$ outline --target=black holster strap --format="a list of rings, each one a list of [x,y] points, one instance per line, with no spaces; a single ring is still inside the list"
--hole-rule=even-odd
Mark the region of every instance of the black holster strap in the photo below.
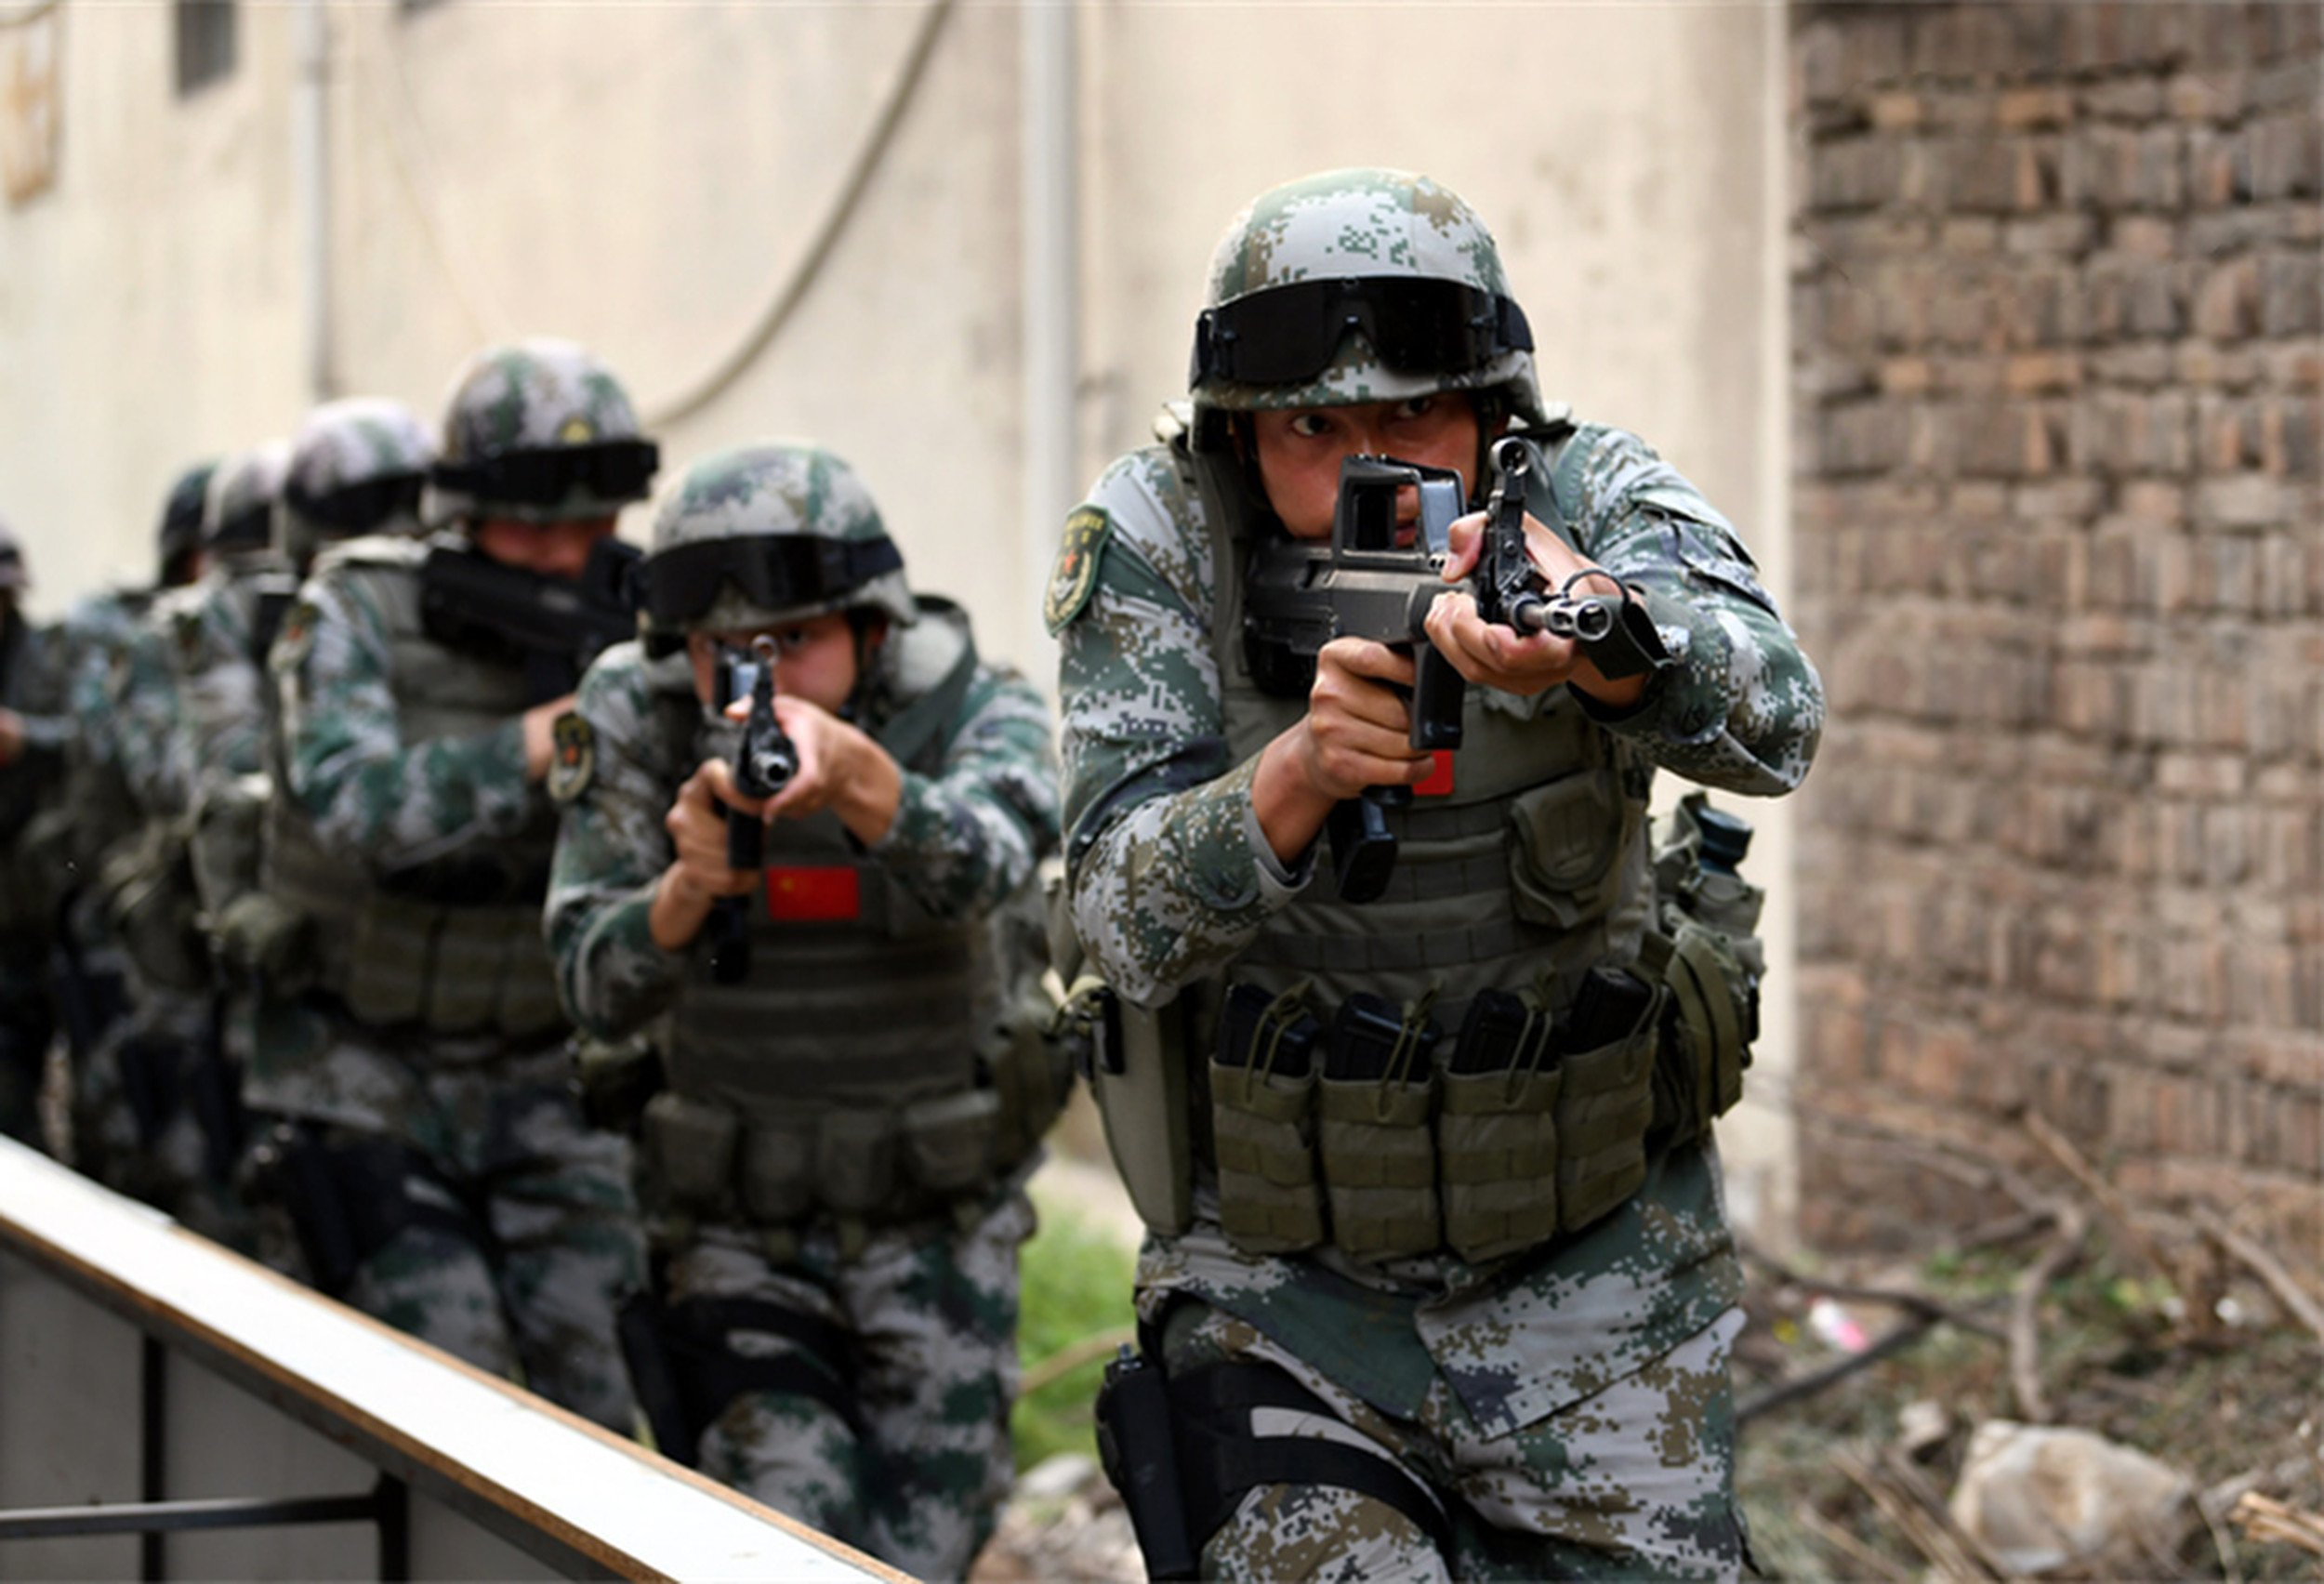
[[[698,1297],[667,1306],[667,1345],[682,1379],[680,1389],[697,1438],[738,1396],[754,1392],[799,1396],[818,1402],[852,1425],[857,1422],[853,1395],[852,1339],[841,1326],[759,1299]],[[764,1333],[789,1342],[797,1352],[758,1358],[734,1353],[728,1342],[729,1333],[738,1330]]]
[[[1369,1453],[1338,1441],[1305,1435],[1256,1436],[1250,1430],[1250,1410],[1264,1407],[1287,1409],[1341,1422],[1327,1405],[1272,1365],[1224,1363],[1171,1375],[1169,1385],[1177,1424],[1180,1471],[1197,1549],[1230,1520],[1248,1491],[1269,1485],[1326,1486],[1348,1490],[1395,1510],[1426,1534],[1441,1555],[1452,1556],[1451,1525],[1441,1505],[1384,1452]]]

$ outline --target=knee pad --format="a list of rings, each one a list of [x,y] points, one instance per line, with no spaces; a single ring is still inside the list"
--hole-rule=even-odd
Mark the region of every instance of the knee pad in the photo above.
[[[695,1465],[701,1436],[736,1399],[754,1391],[808,1398],[855,1426],[853,1349],[846,1330],[835,1324],[759,1299],[696,1297],[667,1304],[652,1292],[637,1291],[623,1301],[618,1319],[619,1340],[635,1391],[664,1456],[691,1468]],[[733,1339],[737,1332],[770,1335],[790,1345],[781,1353],[762,1355],[737,1351]]]

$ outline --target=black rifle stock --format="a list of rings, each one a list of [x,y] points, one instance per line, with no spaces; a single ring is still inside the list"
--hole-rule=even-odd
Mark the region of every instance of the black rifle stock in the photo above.
[[[731,768],[737,794],[755,799],[773,797],[786,787],[799,768],[795,746],[783,730],[774,712],[774,645],[761,636],[748,653],[730,650],[720,655],[713,701],[721,717],[728,705],[747,693],[750,703]],[[738,983],[749,973],[749,897],[723,897],[713,906],[711,971],[720,983]],[[727,861],[732,869],[756,871],[764,866],[764,819],[729,807],[727,811]]]
[[[579,579],[558,578],[502,563],[476,550],[437,547],[426,557],[421,573],[423,619],[429,635],[452,647],[503,655],[524,667],[529,700],[536,705],[572,693],[588,665],[604,648],[637,636],[637,601],[631,571],[642,552],[610,536],[597,543]]]

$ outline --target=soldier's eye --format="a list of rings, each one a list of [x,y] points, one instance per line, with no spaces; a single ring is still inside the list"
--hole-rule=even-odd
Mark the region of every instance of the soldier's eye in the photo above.
[[[1290,416],[1287,428],[1297,437],[1312,439],[1322,438],[1328,434],[1331,422],[1327,415],[1315,412],[1298,412]]]
[[[1397,403],[1394,416],[1399,418],[1416,418],[1429,416],[1436,407],[1438,400],[1436,395],[1432,393],[1405,399]]]

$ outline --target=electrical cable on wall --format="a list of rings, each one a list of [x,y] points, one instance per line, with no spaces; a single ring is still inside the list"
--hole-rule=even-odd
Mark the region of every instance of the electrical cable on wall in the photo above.
[[[957,0],[929,0],[902,65],[829,206],[797,260],[735,347],[715,362],[707,372],[666,400],[643,404],[642,422],[650,429],[663,428],[697,413],[731,387],[783,329],[819,275],[879,168],[926,73],[936,42]],[[461,309],[487,339],[508,340],[512,323],[496,295],[482,285],[473,256],[453,241],[459,230],[441,223],[430,192],[442,191],[432,152],[426,147],[401,50],[389,48],[394,106],[388,117],[391,160]]]
[[[821,271],[886,153],[922,78],[943,24],[955,7],[956,0],[931,0],[923,12],[917,34],[882,108],[832,203],[785,284],[773,294],[741,343],[705,376],[672,398],[648,405],[642,421],[648,429],[665,428],[698,412],[729,388],[781,331]]]

